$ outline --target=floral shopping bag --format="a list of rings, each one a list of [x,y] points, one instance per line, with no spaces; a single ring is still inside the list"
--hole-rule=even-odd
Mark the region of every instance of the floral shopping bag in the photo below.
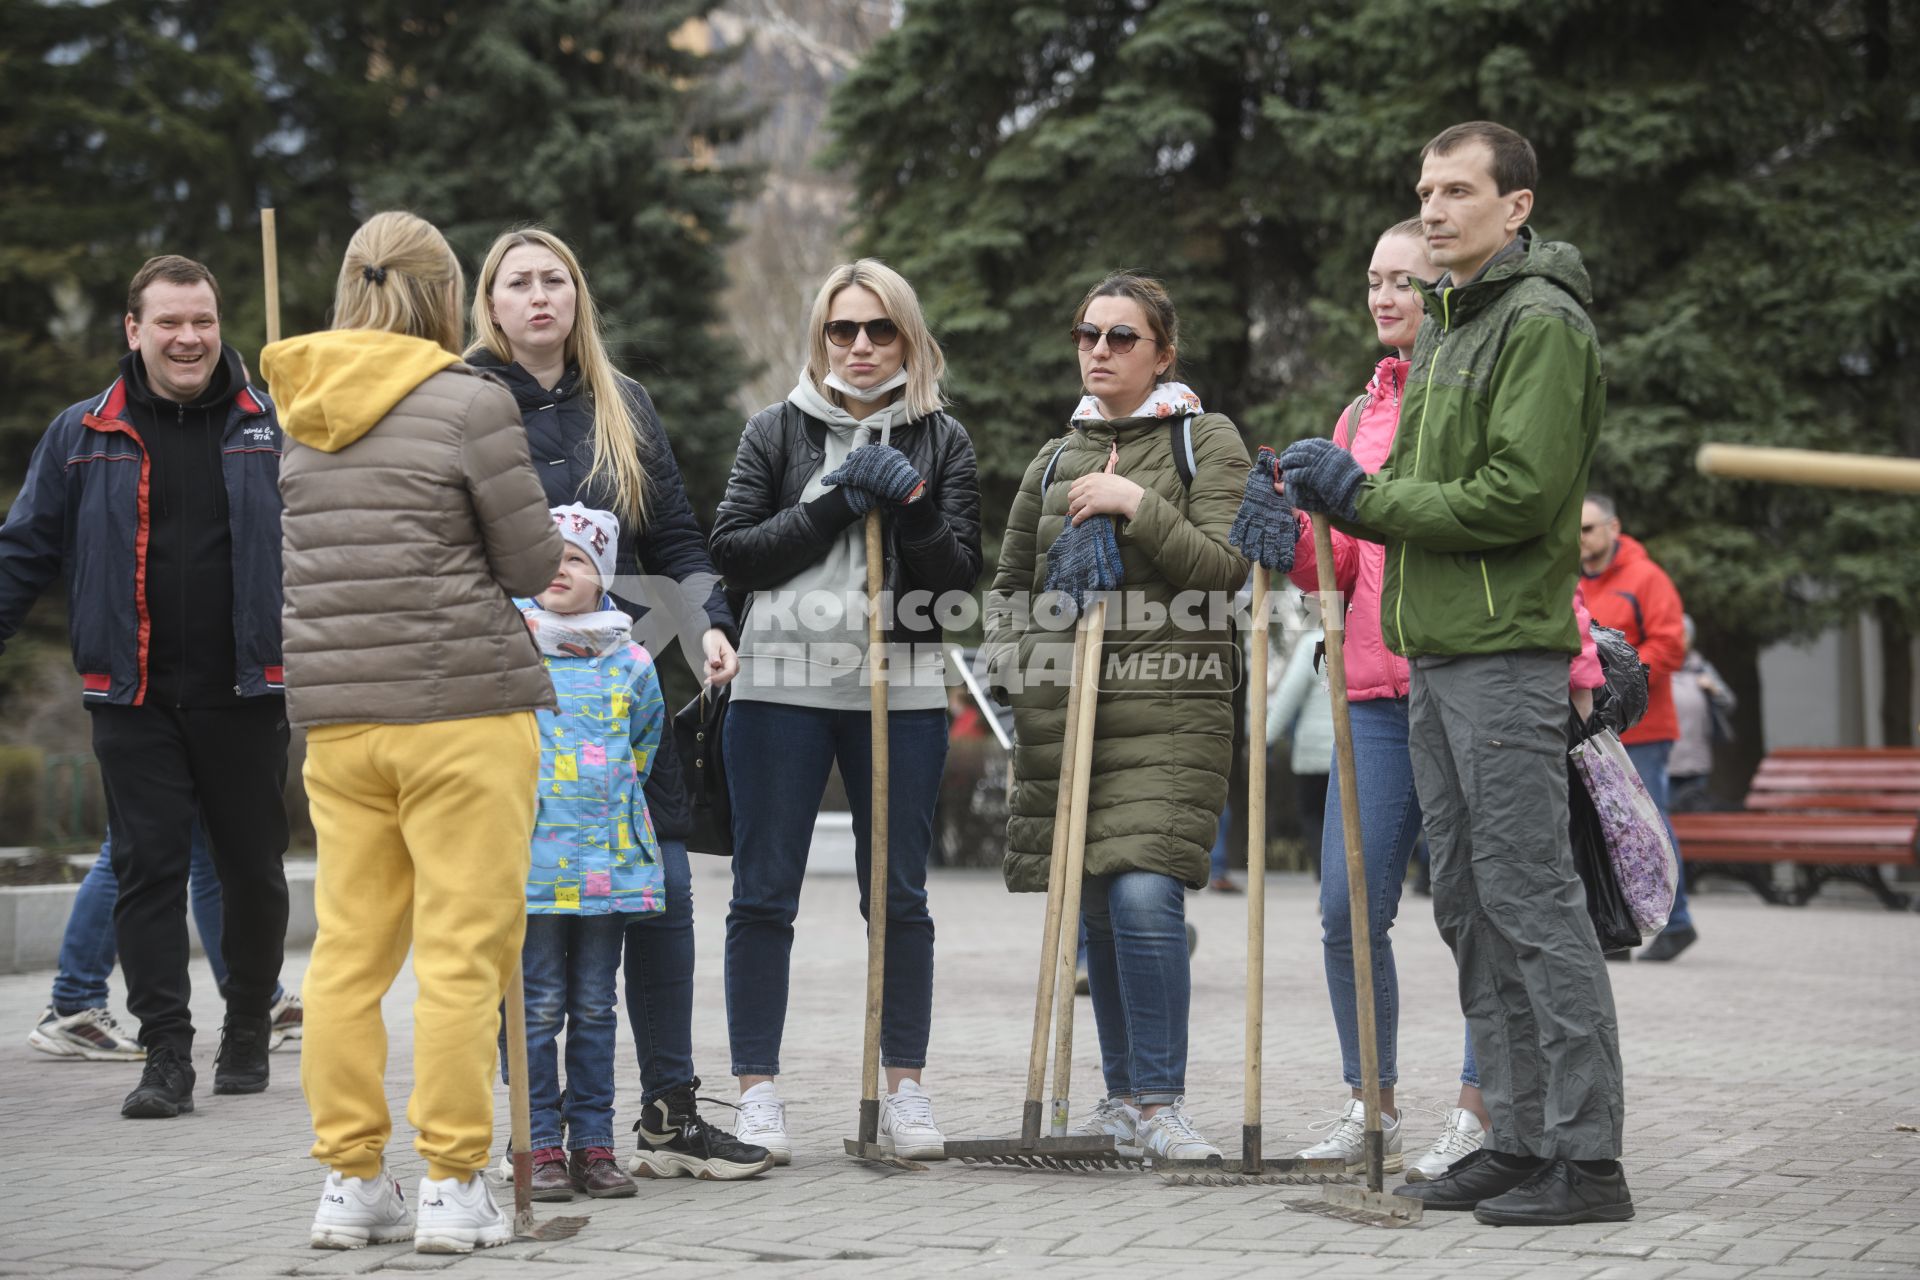
[[[1678,879],[1677,855],[1658,809],[1614,731],[1609,729],[1576,744],[1569,754],[1596,808],[1616,879],[1637,926],[1647,935],[1665,928],[1675,895]]]

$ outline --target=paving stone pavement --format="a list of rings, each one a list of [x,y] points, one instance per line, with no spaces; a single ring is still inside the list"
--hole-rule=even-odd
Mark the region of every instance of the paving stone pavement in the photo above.
[[[1630,1223],[1541,1230],[1481,1227],[1469,1215],[1433,1214],[1415,1229],[1381,1230],[1294,1211],[1314,1188],[1173,1188],[1145,1175],[1040,1173],[937,1163],[924,1175],[878,1171],[847,1159],[839,1145],[855,1126],[864,949],[850,877],[811,878],[799,923],[783,1086],[796,1139],[795,1165],[748,1183],[643,1182],[634,1200],[586,1205],[590,1225],[570,1242],[518,1243],[463,1259],[414,1255],[406,1245],[329,1254],[303,1244],[322,1174],[304,1155],[310,1139],[293,1050],[275,1054],[273,1088],[253,1098],[211,1096],[212,1032],[201,1032],[199,1110],[175,1122],[122,1122],[116,1108],[138,1068],[47,1059],[24,1043],[51,980],[45,973],[0,977],[0,1131],[7,1157],[0,1178],[0,1276],[298,1276],[457,1269],[470,1276],[852,1277],[1040,1274],[1061,1280],[1114,1274],[1431,1278],[1548,1276],[1570,1280],[1669,1280],[1920,1275],[1920,1134],[1897,1128],[1920,1120],[1920,917],[1885,912],[1843,886],[1807,910],[1768,908],[1739,891],[1695,898],[1703,941],[1677,964],[1612,966],[1628,1077],[1627,1168],[1639,1215]],[[1011,1134],[1018,1126],[1041,899],[1007,896],[994,874],[939,872],[930,889],[940,938],[929,1086],[948,1136]],[[1341,1103],[1337,1054],[1321,971],[1312,880],[1277,876],[1270,897],[1264,1107],[1270,1150],[1286,1154]],[[1240,1125],[1244,899],[1206,892],[1188,900],[1202,939],[1194,964],[1190,1106],[1204,1131],[1231,1151]],[[1396,936],[1403,995],[1400,1098],[1408,1110],[1408,1152],[1431,1140],[1456,1087],[1461,1035],[1450,964],[1425,900],[1407,896]],[[696,857],[699,968],[696,1051],[713,1095],[729,1097],[721,976],[726,864]],[[395,1165],[410,1193],[421,1168],[403,1118],[409,1071],[411,975],[388,998]],[[1091,1011],[1081,1000],[1075,1093],[1084,1105],[1099,1094]],[[627,1119],[640,1085],[624,1024],[618,1086]],[[219,1008],[203,963],[195,966],[200,1027],[217,1028]],[[289,956],[289,982],[307,957]]]

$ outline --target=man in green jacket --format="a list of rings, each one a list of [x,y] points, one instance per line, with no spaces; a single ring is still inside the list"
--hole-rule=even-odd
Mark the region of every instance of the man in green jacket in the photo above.
[[[1325,438],[1298,442],[1282,454],[1283,481],[1299,506],[1328,513],[1349,532],[1387,546],[1381,623],[1387,640],[1412,666],[1408,737],[1429,846],[1436,920],[1454,954],[1492,1126],[1486,1144],[1438,1179],[1399,1188],[1431,1209],[1471,1210],[1484,1223],[1545,1225],[1630,1219],[1633,1205],[1619,1162],[1624,1111],[1614,1001],[1571,853],[1567,798],[1568,658],[1579,649],[1573,608],[1581,505],[1603,413],[1604,385],[1598,344],[1587,312],[1589,278],[1573,246],[1536,240],[1527,225],[1538,163],[1527,139],[1497,123],[1473,122],[1445,130],[1424,148],[1418,189],[1431,261],[1448,272],[1429,292],[1397,437],[1386,463],[1374,476]]]

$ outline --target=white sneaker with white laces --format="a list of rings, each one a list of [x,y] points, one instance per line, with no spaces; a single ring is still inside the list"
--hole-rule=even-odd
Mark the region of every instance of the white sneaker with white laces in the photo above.
[[[904,1159],[916,1160],[945,1159],[944,1136],[934,1123],[931,1097],[912,1079],[902,1079],[898,1090],[885,1096],[880,1107],[878,1140],[883,1149]]]
[[[477,1248],[491,1248],[509,1243],[513,1237],[513,1223],[495,1202],[485,1175],[476,1172],[465,1180],[421,1178],[418,1191],[418,1216],[414,1234],[416,1252],[428,1253],[468,1253]]]
[[[390,1175],[384,1164],[374,1178],[343,1177],[336,1171],[328,1174],[310,1232],[310,1247],[326,1249],[352,1249],[404,1240],[415,1234],[415,1226],[398,1181]]]
[[[1481,1148],[1485,1137],[1485,1129],[1472,1113],[1457,1107],[1448,1114],[1445,1127],[1429,1150],[1406,1166],[1407,1182],[1415,1182],[1439,1179],[1455,1162]]]
[[[1220,1149],[1207,1141],[1199,1134],[1184,1111],[1184,1097],[1162,1107],[1143,1123],[1139,1131],[1140,1150],[1146,1157],[1171,1160],[1218,1160],[1222,1155]]]
[[[743,1093],[738,1108],[734,1131],[736,1138],[748,1144],[765,1148],[772,1157],[775,1165],[791,1165],[792,1145],[785,1125],[784,1104],[772,1081],[763,1081]]]
[[[1076,1137],[1112,1137],[1117,1154],[1137,1158],[1141,1153],[1139,1130],[1141,1123],[1139,1109],[1122,1099],[1106,1098],[1072,1131]]]
[[[1344,1110],[1333,1119],[1313,1123],[1308,1127],[1315,1132],[1332,1129],[1326,1139],[1297,1153],[1299,1159],[1343,1159],[1347,1173],[1359,1172],[1365,1168],[1365,1103],[1359,1099],[1351,1099]],[[1384,1151],[1383,1172],[1400,1173],[1404,1164],[1398,1120],[1383,1111],[1381,1118]]]
[[[27,1038],[29,1045],[52,1056],[73,1057],[96,1061],[143,1061],[147,1053],[134,1037],[123,1030],[106,1008],[87,1008],[70,1015],[60,1015],[49,1006]]]

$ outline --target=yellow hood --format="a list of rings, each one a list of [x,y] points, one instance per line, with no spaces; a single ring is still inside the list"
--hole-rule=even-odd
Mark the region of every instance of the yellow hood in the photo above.
[[[259,361],[283,429],[299,443],[327,452],[336,452],[355,442],[428,377],[460,361],[437,343],[381,330],[329,330],[288,339],[266,346]]]

